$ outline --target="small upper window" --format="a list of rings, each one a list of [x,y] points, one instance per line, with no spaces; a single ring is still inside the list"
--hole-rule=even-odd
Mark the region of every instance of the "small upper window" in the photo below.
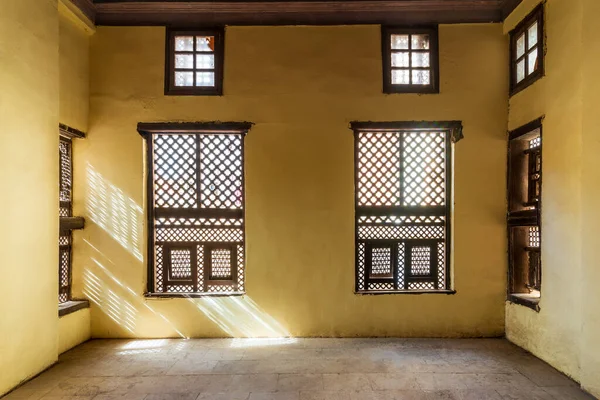
[[[223,42],[224,34],[223,30],[195,31],[171,30],[167,29],[166,47],[165,94],[170,95],[222,95],[223,66]]]
[[[412,29],[382,27],[382,40],[384,84],[384,93],[439,93],[438,36],[437,27]]]
[[[543,4],[541,4],[529,15],[510,33],[511,47],[511,94],[517,93],[530,85],[543,76],[544,72],[544,55]]]

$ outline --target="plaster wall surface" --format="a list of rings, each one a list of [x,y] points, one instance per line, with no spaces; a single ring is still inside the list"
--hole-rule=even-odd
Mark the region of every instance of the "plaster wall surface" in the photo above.
[[[542,251],[542,294],[539,314],[521,305],[507,304],[506,317],[506,334],[508,339],[531,352],[581,383],[584,388],[596,396],[600,396],[600,346],[597,339],[600,335],[598,296],[592,288],[599,276],[598,229],[597,196],[599,180],[597,154],[600,137],[598,130],[597,89],[600,84],[597,75],[600,59],[597,50],[600,31],[591,16],[599,7],[597,1],[580,1],[548,0],[545,5],[546,53],[545,76],[528,88],[510,98],[509,129],[514,129],[544,114],[543,129]],[[505,22],[504,28],[507,33],[540,2],[525,0]]]
[[[89,105],[89,45],[90,36],[93,32],[85,20],[68,7],[69,3],[61,0],[59,4],[59,112],[60,122],[70,127],[86,132],[88,127]],[[82,309],[59,319],[59,354],[89,339],[91,326],[89,309]],[[80,168],[79,146],[84,139],[73,139],[73,173],[76,178],[86,168]],[[75,191],[73,198],[73,215],[80,216],[81,200]],[[75,248],[81,245],[82,232],[77,230],[73,232],[73,244]],[[77,258],[73,256],[72,265],[73,275],[79,274],[82,267]]]
[[[582,386],[596,397],[600,397],[600,292],[595,288],[600,280],[600,249],[597,244],[600,233],[600,211],[598,206],[600,195],[600,159],[598,155],[600,151],[600,80],[597,75],[600,70],[600,32],[595,15],[600,15],[600,2],[593,0],[586,0],[584,4],[583,23],[583,45],[586,50],[583,57],[583,113],[582,136],[582,241],[583,250],[582,257],[582,284],[580,292],[582,299],[581,381]]]
[[[58,220],[57,216],[58,122],[58,20],[56,0],[3,0],[0,18],[0,132],[2,143],[0,150],[0,183],[3,187],[1,205],[4,212],[0,216],[0,276],[0,290],[4,299],[0,305],[0,395],[26,379],[40,372],[57,360],[58,336],[57,298]]]
[[[224,96],[164,96],[164,27],[99,27],[91,40],[91,89],[89,137],[78,146],[80,174],[76,178],[76,196],[83,198],[82,211],[88,223],[74,257],[84,267],[75,279],[75,294],[91,298],[92,337],[339,336],[501,336],[504,332],[504,307],[506,272],[505,216],[506,112],[508,95],[507,42],[500,24],[440,26],[441,93],[436,95],[382,95],[380,26],[280,27],[228,27],[226,32]],[[144,142],[136,131],[137,122],[214,120],[255,122],[246,140],[247,295],[242,297],[162,300],[143,298],[146,287],[146,243],[144,185]],[[465,139],[455,147],[454,284],[457,295],[405,295],[363,296],[354,294],[354,235],[353,136],[347,125],[353,121],[463,120]]]

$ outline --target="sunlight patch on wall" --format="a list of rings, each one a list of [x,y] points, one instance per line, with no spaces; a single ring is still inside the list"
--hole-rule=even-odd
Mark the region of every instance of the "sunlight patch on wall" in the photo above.
[[[143,260],[142,250],[143,246],[142,234],[143,230],[143,209],[120,189],[110,182],[88,164],[86,169],[87,175],[87,214],[90,219],[104,230],[117,242],[139,260]]]
[[[110,318],[119,325],[131,333],[134,333],[135,329],[136,310],[131,304],[120,297],[111,289],[109,285],[88,269],[83,272],[84,287],[83,292],[86,297],[96,305]]]
[[[284,338],[292,336],[290,332],[286,329],[277,321],[263,310],[259,308],[255,302],[247,296],[241,297],[220,297],[196,299],[189,299],[192,303],[227,334],[232,337],[243,338]],[[237,342],[238,346],[244,342]]]
[[[166,317],[162,313],[158,312],[147,304],[144,299],[139,297],[139,294],[121,281],[95,257],[90,257],[94,264],[94,268],[98,268],[100,272],[106,276],[112,283],[107,284],[105,280],[100,279],[97,275],[87,269],[84,272],[84,295],[88,291],[92,292],[99,301],[103,299],[102,294],[104,293],[96,294],[97,287],[100,283],[107,286],[110,284],[114,287],[113,283],[122,291],[127,292],[138,306],[136,308],[130,303],[124,300],[122,296],[118,298],[132,307],[136,316],[140,313],[140,309],[146,309],[161,319],[182,338],[188,338]],[[94,246],[88,241],[84,239],[84,242],[101,255],[100,250]],[[89,298],[96,303],[93,297]],[[111,264],[115,265],[112,261],[108,260]],[[120,323],[111,317],[115,322]],[[90,284],[88,288],[88,283]]]

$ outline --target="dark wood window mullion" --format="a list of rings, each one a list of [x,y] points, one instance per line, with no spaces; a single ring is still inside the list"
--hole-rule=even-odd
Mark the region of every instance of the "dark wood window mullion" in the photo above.
[[[408,46],[409,66],[409,84],[413,85],[412,70],[412,34],[409,34],[408,37]]]
[[[524,36],[525,45],[524,52],[525,64],[524,62],[525,68],[525,77],[526,79],[529,75],[529,46],[529,37],[528,39],[529,33],[529,28],[526,28],[523,34]]]
[[[193,58],[193,79],[194,87],[198,86],[197,85],[196,78],[196,64],[197,40],[197,36],[194,35],[193,38],[193,47],[194,51]]]

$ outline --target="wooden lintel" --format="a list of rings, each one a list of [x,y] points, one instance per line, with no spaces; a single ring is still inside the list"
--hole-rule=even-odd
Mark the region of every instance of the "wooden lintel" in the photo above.
[[[498,22],[502,21],[505,0],[315,0],[289,1],[279,0],[255,1],[251,0],[233,1],[117,1],[97,0],[95,4],[97,25],[168,25],[172,26],[223,25],[327,25],[350,24],[378,24],[403,25]]]

